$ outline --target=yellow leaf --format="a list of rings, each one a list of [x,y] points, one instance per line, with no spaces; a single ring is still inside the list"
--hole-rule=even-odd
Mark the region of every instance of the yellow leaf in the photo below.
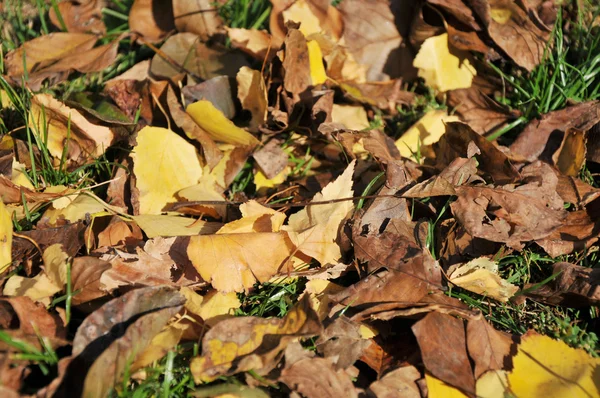
[[[235,292],[224,293],[213,290],[209,291],[206,295],[202,296],[187,288],[182,288],[181,292],[188,300],[189,305],[186,303],[186,309],[192,313],[201,317],[207,325],[212,326],[224,319],[234,316],[234,310],[242,306]]]
[[[291,232],[290,237],[300,252],[317,260],[323,265],[337,261],[341,256],[341,251],[336,242],[340,225],[344,219],[348,217],[354,207],[351,199],[332,203],[312,206],[308,205],[306,208],[290,216],[288,224],[284,229]],[[316,194],[311,202],[319,202],[353,197],[352,182],[355,160],[346,169],[343,174],[334,181],[328,184],[320,193]]]
[[[299,30],[307,37],[312,34],[321,32],[322,30],[318,17],[313,14],[309,6],[305,0],[297,0],[288,8],[282,12],[284,23],[291,21],[300,23],[300,26]]]
[[[187,249],[188,257],[203,279],[211,283],[215,289],[226,292],[237,291],[235,292],[248,291],[257,281],[266,282],[284,266],[284,262],[292,253],[294,248],[286,233],[248,233],[192,236]]]
[[[445,110],[431,110],[405,132],[395,143],[400,153],[403,157],[410,158],[419,153],[421,148],[425,146],[431,145],[439,140],[446,130],[445,122],[459,121],[458,116],[449,116]]]
[[[11,181],[18,186],[22,186],[29,189],[34,190],[34,186],[26,175],[25,172],[25,165],[19,162],[13,158],[12,167],[12,172]]]
[[[64,148],[67,143],[66,159],[76,161],[80,163],[91,157],[96,158],[104,153],[113,142],[116,136],[108,127],[91,123],[78,111],[65,105],[48,94],[37,94],[32,98],[30,110],[29,127],[37,134],[47,138],[47,148],[51,155],[57,159],[62,159]]]
[[[413,62],[413,66],[419,69],[418,75],[424,79],[427,85],[436,90],[443,92],[451,90],[470,87],[473,79],[476,74],[476,70],[470,63],[466,52],[454,49],[450,53],[447,32],[443,34],[426,39],[423,43]]]
[[[481,257],[459,266],[450,274],[449,278],[452,283],[462,288],[484,296],[490,297],[502,302],[507,302],[517,291],[518,287],[501,278],[498,274],[498,264],[484,257]]]
[[[491,370],[480,376],[476,383],[476,393],[478,398],[505,398],[505,392],[507,389],[508,383],[507,376],[507,372],[503,370]]]
[[[327,77],[324,66],[323,61],[323,56],[319,45],[317,41],[313,40],[307,42],[309,60],[312,84],[317,85],[323,84],[327,81]]]
[[[242,214],[242,218],[231,222],[224,225],[217,233],[221,234],[261,232],[278,232],[285,221],[285,214],[263,206],[254,200],[252,200],[240,205],[240,210]]]
[[[44,265],[44,271],[51,281],[58,287],[63,288],[67,282],[67,264],[69,257],[69,255],[63,251],[63,245],[58,243],[50,246],[45,249],[42,256]]]
[[[321,279],[313,279],[306,283],[305,291],[309,296],[313,307],[321,320],[325,319],[329,312],[330,296],[343,290],[345,288],[327,280]]]
[[[172,236],[191,236],[201,234],[208,234],[215,233],[221,227],[221,223],[214,223],[176,215],[140,215],[131,217],[149,238],[161,236],[165,237]]]
[[[292,308],[284,318],[279,319],[275,318],[267,319],[256,317],[237,317],[221,321],[208,331],[202,342],[202,356],[193,358],[190,365],[190,369],[196,383],[212,381],[222,375],[230,375],[252,369],[259,374],[263,374],[272,369],[272,363],[290,341],[318,334],[322,331],[322,326],[315,313],[310,306],[310,300],[305,296]]]
[[[202,175],[202,170],[195,147],[173,132],[163,128],[146,126],[137,134],[137,143],[131,156],[134,162],[133,170],[136,177],[136,186],[139,191],[140,214],[159,214],[167,203],[176,201],[175,194],[184,188],[196,184]]]
[[[14,275],[7,280],[2,293],[7,296],[26,296],[45,305],[49,305],[53,296],[62,290],[60,287],[56,286],[48,276],[44,273],[40,273],[32,278],[23,277],[18,275]]]
[[[73,200],[73,195],[68,195],[68,199],[64,198],[60,198],[57,205],[62,208],[54,208],[54,204],[44,213],[43,218],[51,225],[56,225],[58,221],[62,219],[74,222],[85,219],[88,214],[92,216],[105,210],[104,204],[100,202],[93,197],[85,193],[81,193],[76,195]]]
[[[201,100],[189,105],[185,111],[193,118],[195,122],[209,134],[215,141],[233,144],[253,147],[258,145],[259,141],[249,133],[238,127],[230,120],[226,118],[221,111],[216,108],[210,101],[205,100]]]
[[[229,159],[229,154],[227,153],[223,158],[211,172],[206,165],[202,176],[196,185],[187,187],[177,192],[177,197],[190,201],[206,201],[223,202],[223,205],[202,205],[205,214],[215,218],[220,218],[226,215],[226,202],[221,189],[218,189],[218,178],[222,179],[225,172],[225,168],[221,166],[223,159]]]
[[[249,111],[252,117],[249,126],[250,131],[258,131],[258,126],[262,125],[267,120],[267,109],[268,105],[267,98],[267,93],[263,77],[260,71],[243,66],[239,71],[236,77],[238,85],[238,97],[244,109]]]
[[[433,376],[428,373],[425,373],[425,378],[427,386],[429,398],[468,398],[468,396],[456,388],[449,385],[440,380]]]
[[[11,265],[12,259],[11,251],[12,247],[13,227],[11,218],[11,214],[7,209],[3,202],[0,199],[0,275]]]
[[[571,348],[563,342],[530,331],[522,337],[517,353],[513,358],[513,370],[507,375],[511,391],[516,397],[573,398],[598,396],[598,385],[600,385],[600,374],[598,370],[600,359],[590,357],[584,350]]]
[[[367,128],[370,126],[365,109],[361,106],[351,105],[342,105],[334,104],[332,110],[332,122],[344,124],[348,129],[355,130],[362,130]]]
[[[268,189],[276,187],[280,185],[286,181],[287,177],[291,172],[291,168],[287,167],[274,177],[269,180],[259,168],[254,175],[254,182],[256,189],[260,194],[265,193]]]
[[[154,362],[162,358],[166,353],[174,348],[178,344],[186,329],[189,325],[169,324],[165,328],[153,337],[146,349],[137,357],[130,370],[133,371],[150,365]]]

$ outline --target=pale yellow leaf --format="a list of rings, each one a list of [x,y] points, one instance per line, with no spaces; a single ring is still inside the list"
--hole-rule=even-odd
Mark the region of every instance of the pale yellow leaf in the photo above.
[[[138,355],[130,370],[133,371],[150,365],[154,362],[162,358],[169,351],[173,349],[180,341],[186,329],[190,325],[176,324],[176,323],[165,326],[165,328],[153,337],[151,341],[144,351]]]
[[[491,370],[480,376],[476,383],[476,391],[477,397],[484,398],[505,398],[505,393],[508,385],[507,374],[506,370]]]
[[[211,290],[202,297],[190,289],[184,290],[183,287],[181,291],[188,300],[189,305],[186,303],[186,309],[196,315],[200,316],[208,326],[213,326],[221,320],[234,316],[235,309],[239,308],[241,304],[235,292],[229,292],[225,293],[215,290]]]
[[[307,43],[311,77],[312,83],[314,86],[323,84],[327,81],[327,77],[325,69],[323,62],[323,55],[320,48],[318,42],[314,40],[307,41]]]
[[[413,62],[413,66],[419,70],[418,75],[423,78],[428,86],[436,90],[443,92],[456,89],[469,88],[476,73],[475,69],[470,62],[466,52],[455,49],[450,53],[447,32],[443,34],[426,39],[423,43]]]
[[[196,184],[202,175],[202,170],[195,147],[173,132],[167,129],[147,126],[140,130],[137,136],[137,143],[132,154],[134,165],[133,169],[136,177],[136,186],[139,191],[140,214],[159,214],[167,203],[176,201],[175,194],[182,189]]]
[[[43,255],[44,271],[51,281],[58,287],[63,288],[67,282],[67,270],[69,255],[64,252],[62,244],[57,243],[50,246],[45,249]]]
[[[235,292],[248,291],[257,281],[264,282],[285,267],[285,260],[292,254],[294,247],[285,233],[249,233],[191,236],[187,251],[188,257],[203,279],[211,283],[215,289],[226,292],[237,291]]]
[[[257,146],[259,142],[256,138],[246,131],[238,127],[219,110],[209,101],[205,100],[201,100],[189,105],[185,111],[193,118],[195,122],[207,132],[215,141],[252,147]]]
[[[25,165],[19,162],[13,158],[12,166],[12,170],[11,181],[18,186],[22,186],[29,189],[34,190],[34,186],[26,175],[25,172]]]
[[[172,236],[191,236],[201,234],[208,234],[215,233],[221,227],[220,223],[197,220],[192,218],[175,215],[140,215],[131,217],[149,238],[161,236],[165,237]]]
[[[306,37],[312,34],[321,32],[322,30],[318,17],[314,15],[309,6],[305,0],[297,0],[288,8],[282,12],[284,23],[291,21],[301,24],[299,29]]]
[[[480,257],[457,267],[449,274],[450,282],[462,288],[478,294],[493,298],[502,302],[506,302],[517,292],[518,287],[501,278],[498,274],[498,264],[484,257]]]
[[[252,117],[249,126],[250,131],[258,131],[258,126],[262,125],[267,120],[267,109],[268,105],[267,98],[267,93],[263,77],[260,71],[244,66],[239,71],[236,77],[238,85],[238,97],[244,109],[250,112]]]
[[[584,350],[572,348],[562,342],[534,332],[529,332],[521,338],[517,353],[513,358],[513,369],[508,375],[510,390],[517,397],[571,398],[588,397],[597,397],[600,383],[600,374],[598,370],[600,359],[589,356]]]
[[[291,172],[290,167],[287,167],[274,177],[269,180],[259,168],[254,175],[254,183],[256,187],[257,192],[261,193],[265,193],[268,189],[276,187],[280,185],[285,182],[288,176]]]
[[[330,310],[329,305],[331,301],[329,296],[344,290],[344,287],[327,280],[321,279],[314,279],[306,282],[305,293],[309,295],[313,308],[317,313],[321,321],[326,318]]]
[[[258,232],[278,232],[285,221],[285,214],[263,206],[254,200],[252,200],[240,205],[240,210],[242,214],[242,218],[225,224],[217,233],[220,234],[245,233]]]
[[[411,158],[420,153],[420,148],[436,143],[446,131],[445,123],[459,121],[458,116],[449,116],[445,110],[431,110],[405,132],[395,143],[402,157]]]
[[[43,303],[45,305],[49,305],[53,296],[62,290],[60,287],[56,286],[48,276],[44,273],[40,273],[32,278],[15,275],[9,278],[4,286],[3,294],[7,296],[26,296],[37,302]]]
[[[343,220],[349,216],[353,208],[353,200],[345,200],[332,203],[309,206],[290,216],[288,224],[284,229],[291,232],[290,237],[300,252],[317,260],[323,265],[337,261],[341,256],[340,248],[336,242],[338,231]],[[320,202],[346,198],[351,198],[353,194],[352,185],[352,177],[354,172],[355,160],[346,169],[343,174],[334,181],[328,184],[320,193],[316,194],[311,202]]]
[[[80,193],[68,204],[64,208],[56,209],[53,205],[43,214],[43,219],[47,219],[47,222],[51,225],[56,225],[58,221],[62,219],[74,222],[85,219],[87,215],[93,216],[94,215],[105,211],[105,205],[86,193]],[[66,203],[71,200],[72,196],[70,194],[66,201],[62,201],[63,198],[59,199],[59,203],[62,207]]]
[[[12,260],[12,256],[11,252],[12,248],[13,228],[11,214],[7,209],[3,202],[0,199],[0,275],[11,265]]]
[[[347,128],[353,130],[360,130],[367,129],[370,125],[364,107],[355,105],[342,105],[334,104],[332,110],[332,122],[342,124]]]

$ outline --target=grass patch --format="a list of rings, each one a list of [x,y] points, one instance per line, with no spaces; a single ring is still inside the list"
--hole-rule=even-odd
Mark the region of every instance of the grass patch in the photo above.
[[[264,29],[268,30],[269,15],[272,7],[270,1],[266,0],[229,0],[218,8],[218,13],[225,22],[227,26],[234,28],[255,29]]]
[[[238,297],[242,305],[235,313],[236,316],[278,317],[285,316],[297,301],[300,295],[304,290],[306,283],[306,278],[283,278],[273,282],[267,282],[263,284],[257,284],[252,292],[248,293],[239,293]]]

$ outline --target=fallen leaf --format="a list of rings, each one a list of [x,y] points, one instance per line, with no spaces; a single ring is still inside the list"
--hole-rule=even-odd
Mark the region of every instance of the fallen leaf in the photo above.
[[[417,398],[421,397],[420,391],[416,383],[417,380],[421,378],[420,372],[413,366],[406,366],[394,370],[388,373],[380,379],[372,383],[369,387],[369,391],[377,398],[391,398],[398,397]]]
[[[401,155],[406,158],[419,158],[422,148],[433,144],[440,140],[441,136],[445,134],[446,130],[446,123],[460,120],[457,116],[449,116],[445,110],[431,110],[405,132],[395,143]]]
[[[226,293],[219,292],[216,290],[211,290],[203,296],[200,296],[188,288],[182,287],[180,292],[187,298],[186,309],[190,312],[201,317],[206,324],[211,327],[216,325],[221,321],[233,317],[235,312],[241,305],[236,293],[232,292]]]
[[[187,217],[183,217],[175,215],[155,215],[148,214],[144,215],[132,216],[132,218],[144,232],[148,238],[154,238],[160,236],[166,237],[171,236],[189,236],[215,233],[220,228],[222,224],[208,222]]]
[[[448,33],[426,39],[420,49],[413,62],[414,66],[419,69],[419,76],[423,78],[429,87],[439,91],[444,92],[456,89],[469,88],[477,72],[468,59],[468,53],[458,50],[450,50],[448,40]]]
[[[283,150],[279,141],[275,140],[271,140],[261,148],[253,153],[253,157],[264,174],[266,178],[271,179],[275,178],[279,174],[284,171],[288,164],[288,153]]]
[[[477,380],[485,373],[491,370],[501,370],[509,368],[511,353],[512,355],[513,343],[511,336],[495,329],[483,318],[478,320],[469,320],[467,326],[467,345],[469,354],[475,365],[474,375]],[[479,384],[476,388],[479,389]]]
[[[204,280],[210,282],[215,289],[225,292],[237,291],[235,292],[247,291],[257,282],[265,282],[282,269],[285,269],[285,261],[293,254],[294,246],[285,232],[241,233],[192,236],[187,249],[187,255]],[[270,251],[264,252],[263,247],[269,247]]]
[[[80,305],[107,295],[106,291],[101,289],[101,285],[100,281],[102,274],[110,268],[110,263],[106,262],[95,257],[83,257],[74,258],[71,267],[72,290],[79,292],[72,297],[72,304],[76,306]]]
[[[285,228],[286,231],[295,232],[289,236],[300,252],[319,261],[323,265],[336,262],[341,256],[341,250],[336,242],[340,226],[343,220],[349,216],[353,208],[352,201],[348,200],[313,206],[309,205],[304,209],[290,216],[288,224]],[[338,199],[349,198],[353,196],[352,179],[354,172],[355,160],[349,164],[344,173],[333,182],[327,185],[321,192],[314,196],[312,202],[328,201]]]
[[[110,128],[103,125],[94,124],[89,121],[78,111],[60,102],[48,94],[37,94],[32,98],[31,111],[29,121],[30,128],[38,135],[47,135],[47,147],[50,154],[56,159],[60,159],[64,156],[70,161],[80,165],[103,154],[119,138]]]
[[[55,208],[55,203],[45,211],[40,222],[44,223],[48,226],[56,226],[66,222],[74,223],[78,221],[85,220],[86,218],[95,214],[105,212],[106,208],[105,204],[99,201],[94,197],[83,192],[72,196],[65,207],[59,208]]]
[[[0,275],[9,268],[12,263],[12,249],[13,231],[12,218],[1,199],[0,201]]]
[[[498,275],[498,264],[484,257],[481,257],[464,264],[454,267],[449,272],[449,281],[458,286],[469,291],[488,297],[495,299],[501,302],[506,302],[518,291],[518,287],[506,281]]]
[[[259,126],[265,123],[267,119],[267,108],[268,106],[267,93],[264,80],[262,75],[259,71],[251,69],[247,67],[242,67],[239,71],[236,77],[238,85],[238,96],[243,108],[249,111],[252,116],[249,127],[250,131],[257,132]]]
[[[313,84],[311,74],[311,69],[310,60],[308,52],[309,51],[306,38],[299,30],[294,29],[290,29],[285,40],[285,57],[283,61],[284,75],[284,88],[294,96],[298,96],[306,92],[309,87]]]
[[[215,34],[223,32],[223,28],[224,22],[219,15],[218,10],[214,3],[210,0],[201,0],[192,2],[185,0],[173,0],[173,11],[175,26],[179,32],[191,32],[199,35],[202,40],[206,41]]]
[[[517,348],[518,352],[513,358],[513,370],[508,373],[508,379],[510,391],[517,396],[529,396],[542,395],[546,397],[561,397],[570,396],[584,397],[596,395],[599,376],[595,370],[600,363],[598,359],[590,357],[585,351],[569,347],[562,341],[558,341],[546,336],[530,331],[521,338],[521,342]]]
[[[232,91],[229,79],[227,76],[218,76],[197,84],[189,84],[182,88],[181,92],[184,98],[184,103],[189,104],[193,103],[199,100],[206,100],[211,102],[213,106],[225,115],[228,119],[232,119],[235,117],[236,111],[232,95]]]
[[[61,2],[57,4],[57,9],[61,16],[62,22],[60,22],[54,7],[50,8],[49,15],[50,20],[54,26],[61,28],[63,22],[68,32],[81,33],[106,34],[106,27],[102,19],[102,8],[106,6],[105,0],[71,0]]]
[[[254,147],[258,144],[258,140],[249,133],[238,127],[223,115],[210,101],[201,100],[187,106],[186,111],[201,128],[208,133],[211,138],[218,142],[222,142],[237,145]]]
[[[17,275],[11,276],[6,282],[3,289],[3,294],[7,296],[25,296],[30,298],[34,301],[49,305],[53,296],[62,290],[61,287],[55,285],[53,281],[44,273],[38,273],[34,278],[29,278]]]
[[[279,379],[294,391],[296,391],[308,398],[317,398],[326,397],[330,398],[339,397],[352,397],[356,398],[359,396],[358,391],[354,386],[350,375],[342,369],[337,370],[333,367],[332,363],[325,358],[316,358],[301,359],[283,370]]]
[[[248,54],[261,61],[266,58],[270,58],[274,52],[269,50],[272,46],[272,38],[270,34],[264,30],[232,28],[226,28],[232,46]]]
[[[202,175],[202,170],[195,147],[173,132],[164,128],[152,127],[146,127],[137,134],[137,143],[131,156],[134,162],[133,170],[136,177],[136,187],[139,191],[140,214],[159,214],[168,202],[173,202],[177,200],[175,194],[180,190],[189,186],[196,184]],[[180,172],[185,169],[185,173]]]
[[[366,111],[362,106],[344,105],[333,104],[332,113],[332,122],[342,124],[347,128],[351,130],[363,130],[369,128],[370,124],[368,120]]]
[[[417,339],[425,368],[434,376],[442,381],[471,395],[475,394],[475,380],[466,349],[466,341],[465,328],[462,320],[445,314],[431,312],[411,327]],[[446,352],[445,356],[440,356],[439,352]]]
[[[130,27],[131,31],[141,35],[143,39],[152,42],[158,42],[162,40],[175,28],[173,20],[173,7],[171,3],[158,0],[135,0],[129,12]]]
[[[305,296],[281,319],[267,319],[255,317],[234,318],[223,320],[207,332],[203,339],[201,356],[192,359],[190,369],[196,383],[212,381],[221,376],[234,374],[252,369],[260,375],[266,373],[276,365],[280,354],[290,342],[300,337],[308,337],[320,334],[322,327],[315,312],[311,307],[309,297]]]

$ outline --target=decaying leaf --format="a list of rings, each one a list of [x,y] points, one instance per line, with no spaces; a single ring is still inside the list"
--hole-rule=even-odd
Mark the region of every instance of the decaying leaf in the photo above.
[[[309,337],[319,334],[322,327],[315,312],[311,307],[309,297],[305,296],[283,319],[266,319],[251,317],[228,319],[220,322],[203,337],[202,355],[193,359],[190,368],[196,382],[211,381],[222,375],[229,375],[248,370],[253,369],[259,374],[264,374],[274,367],[278,358],[288,343],[300,337]]]
[[[359,397],[357,389],[354,387],[350,375],[342,369],[337,370],[333,367],[332,363],[325,358],[307,358],[299,360],[283,370],[280,380],[293,390],[298,392],[308,398],[331,397],[350,397],[355,398]]]

